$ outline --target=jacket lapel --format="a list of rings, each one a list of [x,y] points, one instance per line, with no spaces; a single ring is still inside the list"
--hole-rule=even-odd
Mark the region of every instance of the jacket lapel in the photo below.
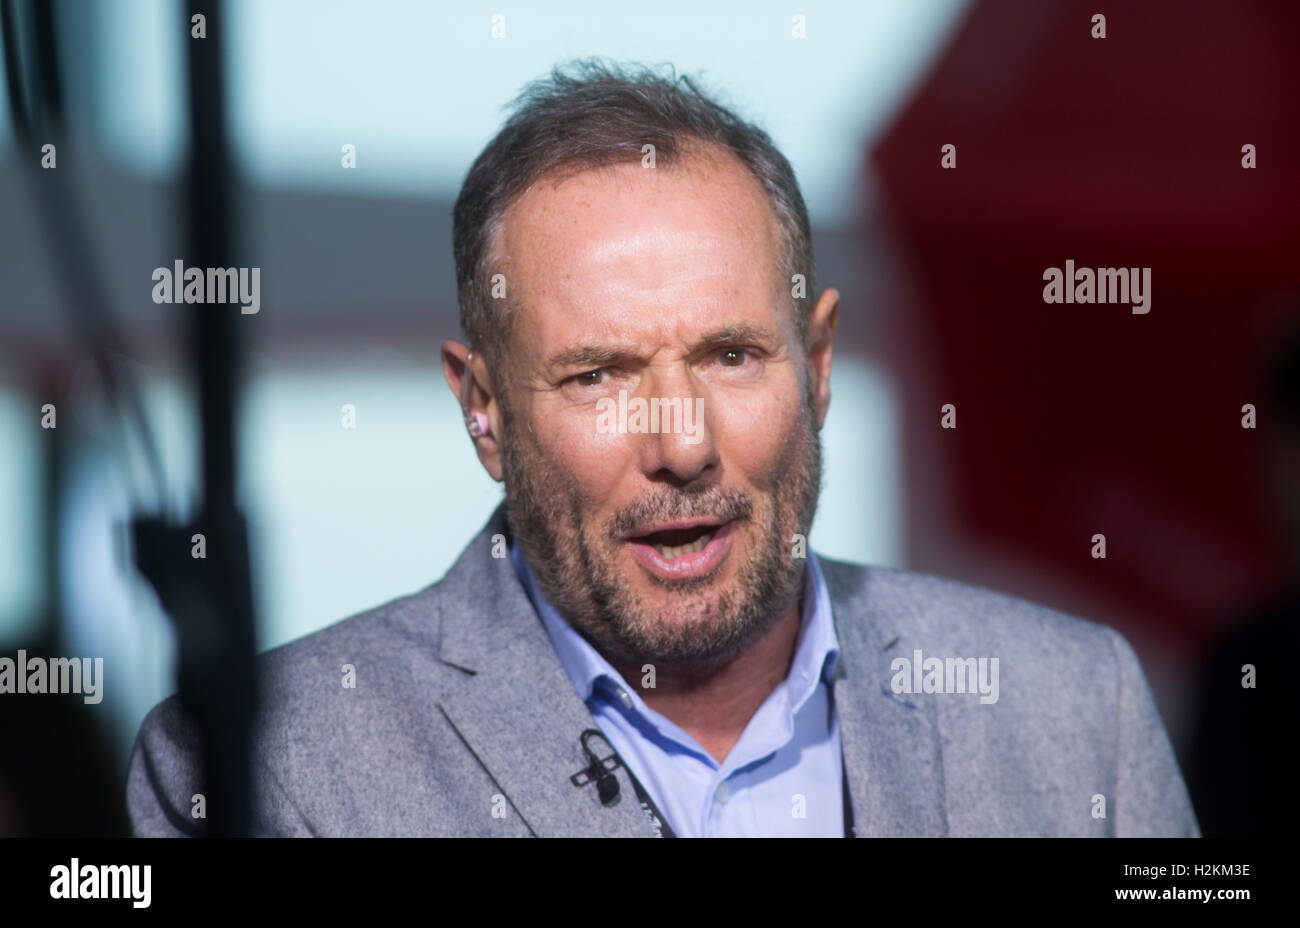
[[[444,694],[437,706],[531,832],[538,836],[649,836],[649,824],[639,806],[626,770],[618,770],[620,789],[615,805],[602,806],[593,783],[577,789],[569,779],[588,764],[578,741],[583,730],[597,726],[576,692],[507,557],[493,557],[493,536],[510,537],[503,507],[499,507],[484,530],[473,540],[446,577],[448,608],[443,615],[439,658],[465,673],[460,685]]]
[[[894,631],[894,622],[870,596],[871,570],[820,558],[828,588],[841,656],[833,689],[857,832],[859,837],[944,836],[948,834],[940,738],[934,700],[892,693],[890,663],[896,656],[911,654],[911,644]]]

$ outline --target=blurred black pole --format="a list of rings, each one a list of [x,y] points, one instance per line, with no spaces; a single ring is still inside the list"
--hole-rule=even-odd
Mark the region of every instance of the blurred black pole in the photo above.
[[[238,304],[195,304],[192,330],[202,434],[202,502],[193,525],[179,527],[156,520],[136,520],[137,564],[154,585],[177,627],[180,648],[179,685],[181,704],[198,728],[204,776],[207,835],[240,837],[251,832],[250,732],[257,704],[253,667],[254,621],[246,523],[237,504],[236,391],[241,366],[236,326],[241,316]],[[227,23],[220,0],[190,3],[186,27],[195,13],[207,17],[206,38],[183,38],[187,49],[190,153],[187,189],[189,231],[186,268],[237,267],[228,148],[222,40]],[[195,535],[202,535],[207,557],[194,557]]]
[[[249,739],[255,704],[253,667],[254,625],[246,523],[236,503],[237,461],[235,446],[236,394],[241,362],[235,325],[243,318],[236,303],[195,306],[193,324],[202,433],[202,467],[203,503],[198,515],[199,530],[207,537],[207,560],[189,559],[203,577],[203,605],[188,648],[183,645],[180,673],[182,701],[201,725],[210,835],[229,836],[248,835],[251,809]],[[188,192],[191,258],[186,265],[203,269],[237,266],[234,246],[224,70],[223,39],[227,24],[222,0],[190,0],[186,25],[196,13],[207,17],[207,37],[187,39],[190,149]]]
[[[213,24],[206,38],[187,40],[190,154],[188,184],[191,256],[190,266],[201,268],[236,266],[231,239],[232,219],[222,41],[225,24],[220,0],[190,1],[190,13],[208,16]],[[234,316],[227,306],[200,308],[195,317],[195,349],[198,363],[203,440],[203,486],[209,513],[234,508],[236,472],[234,422],[236,367],[239,363]]]
[[[257,703],[253,671],[254,621],[246,524],[236,503],[235,392],[239,369],[235,323],[241,315],[236,304],[194,304],[192,327],[202,430],[202,497],[193,523],[181,525],[164,514],[136,515],[132,523],[136,562],[176,626],[180,653],[178,675],[181,703],[195,725],[203,764],[203,817],[192,816],[198,803],[180,812],[193,818],[196,831],[215,836],[239,836],[251,833],[250,733]],[[65,302],[101,378],[109,400],[137,430],[160,507],[167,503],[161,465],[139,396],[128,378],[120,377],[109,356],[126,348],[106,304],[106,286],[66,171],[42,171],[34,156],[41,141],[65,142],[54,4],[48,0],[0,0],[6,85],[22,163],[26,165],[58,282],[65,292]],[[221,43],[225,24],[220,0],[208,0],[186,17],[186,30],[174,39],[187,44],[190,156],[186,215],[189,223],[187,266],[200,268],[235,267]],[[191,38],[187,24],[194,13],[203,13],[209,23],[206,38]],[[198,535],[203,535],[204,557],[197,557]],[[149,292],[151,283],[142,279],[141,293]],[[19,34],[31,31],[30,43]]]

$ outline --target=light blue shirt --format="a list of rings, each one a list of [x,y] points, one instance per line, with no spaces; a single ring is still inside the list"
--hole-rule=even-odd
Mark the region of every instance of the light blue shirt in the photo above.
[[[791,671],[762,704],[720,766],[692,736],[644,703],[638,692],[554,608],[540,590],[520,546],[513,545],[511,555],[515,568],[542,620],[561,663],[602,733],[647,791],[679,837],[843,837],[843,790],[840,731],[831,696],[831,682],[840,655],[828,595],[818,560],[809,550],[799,632]],[[591,748],[602,758],[609,752],[599,739],[592,739]]]

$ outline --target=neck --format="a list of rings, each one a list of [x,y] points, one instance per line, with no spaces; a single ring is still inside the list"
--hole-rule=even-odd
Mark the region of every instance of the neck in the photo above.
[[[686,670],[656,665],[655,688],[638,687],[638,692],[648,706],[672,721],[697,740],[719,764],[723,762],[760,706],[788,674],[792,663],[801,622],[799,599],[795,599],[779,621],[766,635],[728,663],[708,671]],[[639,681],[642,675],[640,665],[610,660],[627,681]]]

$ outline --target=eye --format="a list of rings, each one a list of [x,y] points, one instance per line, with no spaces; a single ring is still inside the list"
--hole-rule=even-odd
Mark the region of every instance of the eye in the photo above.
[[[747,352],[743,349],[725,349],[719,354],[719,359],[723,366],[736,367],[743,365]]]
[[[573,381],[582,386],[595,386],[601,384],[604,371],[602,368],[582,373],[570,378]]]

